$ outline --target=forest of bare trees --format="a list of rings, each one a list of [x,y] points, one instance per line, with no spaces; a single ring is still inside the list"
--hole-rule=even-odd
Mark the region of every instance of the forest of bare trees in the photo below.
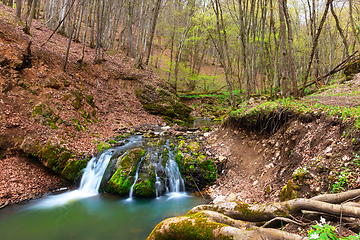
[[[136,60],[136,67],[141,69],[145,65],[150,65],[175,91],[200,92],[210,92],[225,88],[230,94],[231,105],[235,105],[234,91],[244,92],[246,98],[257,93],[280,94],[284,97],[288,97],[292,94],[297,97],[305,93],[308,82],[323,85],[341,77],[341,72],[324,77],[339,63],[360,48],[358,36],[359,26],[358,1],[308,0],[291,1],[285,0],[147,0],[26,0],[2,0],[4,4],[17,9],[17,15],[22,17],[25,24],[24,31],[31,35],[30,30],[32,19],[39,18],[50,28],[69,38],[68,53],[72,41],[88,44],[97,50],[93,60],[100,63],[106,51],[125,51],[127,55]],[[65,70],[67,57],[64,61]]]

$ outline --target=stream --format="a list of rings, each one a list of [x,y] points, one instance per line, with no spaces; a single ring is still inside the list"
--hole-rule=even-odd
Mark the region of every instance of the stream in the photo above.
[[[156,225],[166,218],[184,215],[194,206],[207,203],[204,199],[192,195],[184,191],[182,179],[176,163],[171,155],[166,165],[165,171],[169,178],[164,195],[149,199],[132,198],[132,191],[127,199],[115,195],[104,193],[99,193],[99,188],[106,168],[112,156],[117,153],[132,149],[143,144],[145,140],[140,136],[130,136],[125,145],[106,150],[90,160],[85,169],[78,189],[55,194],[48,194],[40,199],[28,201],[28,203],[10,206],[0,211],[0,238],[5,240],[42,239],[50,240],[61,239],[84,239],[88,240],[103,239],[145,239]]]

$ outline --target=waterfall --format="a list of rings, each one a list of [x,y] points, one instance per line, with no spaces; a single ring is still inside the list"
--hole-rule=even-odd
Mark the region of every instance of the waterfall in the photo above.
[[[167,179],[167,183],[166,192],[169,193],[176,193],[185,192],[185,185],[178,167],[178,165],[175,161],[175,154],[171,150],[169,146],[169,140],[167,140],[168,155],[169,159],[166,164],[165,169],[165,171]],[[177,149],[176,147],[175,151],[176,153]]]
[[[173,160],[171,159],[170,158],[166,164],[166,166],[165,170],[168,181],[167,192],[177,192],[175,193],[184,192],[185,190],[185,186],[184,181],[181,176],[177,163]]]
[[[79,191],[86,193],[93,193],[94,195],[98,194],[98,192],[102,178],[112,155],[111,152],[106,152],[101,154],[99,158],[93,157],[88,163],[81,180]]]
[[[137,166],[136,171],[134,178],[134,182],[131,187],[129,193],[129,199],[132,199],[133,193],[133,189],[137,181],[139,174],[140,167],[143,160],[146,155],[146,153],[143,158],[140,161]]]
[[[97,195],[103,175],[113,153],[109,151],[104,151],[101,155],[97,157],[93,157],[88,163],[84,171],[83,177],[82,177],[79,189],[61,194],[57,195],[49,196],[41,201],[33,207],[40,208],[50,208],[56,206],[61,206],[75,200],[81,199]]]

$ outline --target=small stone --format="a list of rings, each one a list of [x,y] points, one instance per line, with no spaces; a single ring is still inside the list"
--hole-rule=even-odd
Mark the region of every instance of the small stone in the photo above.
[[[275,158],[279,157],[280,153],[280,151],[276,151],[274,156]]]
[[[253,186],[257,185],[258,183],[257,179],[255,182],[254,180]]]
[[[248,145],[251,149],[253,146],[253,142],[252,141],[248,141]]]
[[[291,138],[292,141],[295,141],[297,139],[298,135],[293,135]]]
[[[236,135],[240,132],[236,130],[232,133],[235,135]]]
[[[219,156],[218,158],[221,163],[226,162],[227,158],[224,156]]]
[[[263,150],[264,149],[259,149],[258,151],[259,155]]]
[[[232,193],[227,197],[226,202],[235,202],[237,200],[237,196],[233,193]]]

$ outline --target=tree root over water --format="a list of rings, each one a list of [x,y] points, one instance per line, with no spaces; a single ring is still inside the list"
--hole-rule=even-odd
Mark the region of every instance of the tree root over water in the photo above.
[[[9,201],[8,198],[4,204],[0,204],[0,209],[4,208],[5,207],[9,204]]]
[[[360,189],[336,194],[328,194],[315,197],[311,199],[300,198],[282,202],[275,203],[255,204],[249,204],[241,202],[229,202],[214,204],[197,206],[188,212],[186,216],[167,219],[160,223],[156,227],[147,239],[290,239],[307,239],[294,234],[287,233],[271,228],[264,228],[272,225],[275,221],[289,222],[303,226],[306,224],[297,220],[299,218],[312,220],[321,218],[320,216],[330,216],[341,222],[348,225],[352,224],[358,226],[358,222],[353,218],[360,218],[360,204],[351,201],[360,199]]]

